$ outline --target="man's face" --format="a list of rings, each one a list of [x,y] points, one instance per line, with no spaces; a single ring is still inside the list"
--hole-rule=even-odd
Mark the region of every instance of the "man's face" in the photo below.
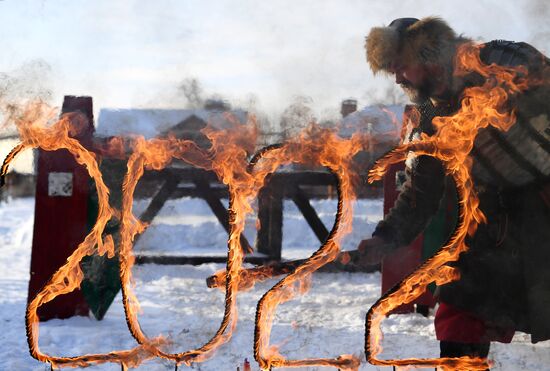
[[[408,65],[395,63],[389,68],[389,72],[395,75],[395,82],[400,85],[413,103],[420,103],[431,97],[435,90],[435,81],[434,76],[431,76],[426,67],[422,65]]]

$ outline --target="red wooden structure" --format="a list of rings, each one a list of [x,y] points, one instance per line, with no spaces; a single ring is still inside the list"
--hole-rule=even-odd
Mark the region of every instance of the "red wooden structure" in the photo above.
[[[84,238],[87,233],[87,220],[90,178],[85,168],[77,163],[67,150],[60,150],[51,152],[39,150],[37,165],[37,176],[35,214],[28,299],[32,300],[58,268],[65,263],[67,258]],[[79,289],[71,293],[60,296],[39,308],[38,313],[42,321],[53,318],[66,318],[75,315],[88,315],[88,307]],[[88,117],[88,127],[76,137],[85,145],[90,145],[94,131],[93,124],[92,97],[84,97],[66,96],[62,108],[62,113],[80,111]]]

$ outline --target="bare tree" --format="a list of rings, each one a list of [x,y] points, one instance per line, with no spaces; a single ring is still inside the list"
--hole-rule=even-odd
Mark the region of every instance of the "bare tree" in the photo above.
[[[284,140],[295,135],[302,129],[315,120],[313,112],[309,105],[313,102],[310,97],[300,96],[296,96],[293,101],[282,113],[280,124]]]

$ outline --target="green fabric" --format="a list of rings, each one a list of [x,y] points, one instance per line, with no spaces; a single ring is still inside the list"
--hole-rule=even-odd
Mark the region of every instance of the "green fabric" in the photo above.
[[[445,191],[437,213],[433,216],[430,222],[424,231],[422,251],[422,261],[425,261],[432,256],[446,243],[456,227],[458,216],[458,200],[452,180],[447,179],[446,184]],[[428,290],[434,293],[436,288],[435,282],[428,286]]]
[[[81,267],[84,273],[84,279],[81,285],[81,290],[88,305],[97,320],[101,320],[107,311],[121,287],[119,276],[119,262],[118,253],[116,256],[110,259],[105,256],[94,255],[85,257],[81,263]],[[124,167],[116,161],[104,160],[101,167],[102,173],[108,173],[104,178],[107,185],[111,191],[110,200],[111,205],[117,208],[120,208],[121,193],[119,189],[124,173]],[[90,194],[88,202],[88,231],[91,231],[97,219],[98,213],[98,199],[94,184],[90,180]],[[118,229],[119,229],[118,223],[111,221],[107,224],[104,234],[112,234],[116,244],[119,239]]]
[[[81,289],[83,293],[84,297],[96,319],[101,321],[121,287],[118,272],[119,263],[117,257],[110,259],[104,256],[95,255],[86,257],[81,261],[81,266],[84,272],[85,277],[81,285]]]

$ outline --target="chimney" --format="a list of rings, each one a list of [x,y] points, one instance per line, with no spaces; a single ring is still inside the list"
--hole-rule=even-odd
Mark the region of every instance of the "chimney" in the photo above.
[[[341,112],[342,117],[345,117],[352,113],[357,111],[357,100],[355,99],[347,99],[342,101],[340,114]]]
[[[223,112],[231,110],[231,105],[226,101],[222,99],[218,99],[214,98],[215,99],[207,99],[204,105],[204,109],[211,111],[219,111]]]

